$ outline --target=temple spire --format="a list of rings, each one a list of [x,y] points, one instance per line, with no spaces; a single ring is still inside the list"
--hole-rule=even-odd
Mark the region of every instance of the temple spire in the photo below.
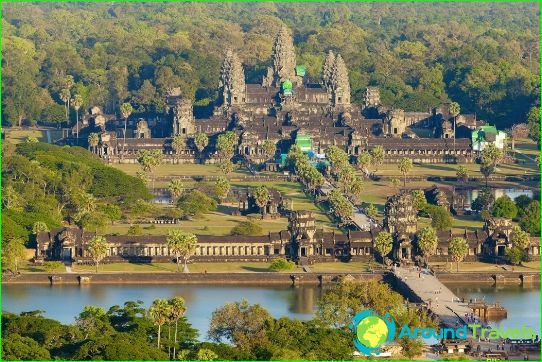
[[[333,101],[336,106],[340,104],[345,105],[350,105],[350,86],[348,76],[348,71],[344,62],[344,61],[339,53],[335,59],[331,80],[332,94]]]
[[[241,63],[236,53],[232,50],[228,48],[221,70],[219,86],[222,88],[224,104],[231,105],[243,103],[245,98],[245,74]]]
[[[283,26],[277,35],[274,41],[273,48],[273,86],[279,86],[284,81],[288,79],[294,83],[296,83],[295,67],[296,67],[296,59],[295,50],[293,44],[293,40],[286,26]]]

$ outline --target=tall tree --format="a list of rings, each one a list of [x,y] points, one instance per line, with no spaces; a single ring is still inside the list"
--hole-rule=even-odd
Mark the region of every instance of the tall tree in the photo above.
[[[513,245],[514,246],[518,247],[523,250],[525,250],[530,244],[530,235],[519,227],[518,226],[514,226],[512,233],[510,238]]]
[[[366,174],[368,173],[367,169],[368,170],[372,162],[372,158],[371,154],[367,151],[364,151],[358,156],[357,163],[364,173]]]
[[[215,193],[221,203],[225,198],[226,198],[230,191],[231,187],[230,183],[227,178],[223,177],[219,177],[216,182],[214,186]]]
[[[139,150],[136,155],[138,163],[141,165],[143,172],[149,175],[153,175],[152,179],[153,183],[153,190],[154,188],[154,184],[155,178],[153,174],[154,169],[162,163],[163,155],[161,150],[155,149],[157,150]]]
[[[177,161],[178,163],[178,158],[181,150],[185,149],[187,144],[186,139],[181,135],[174,135],[172,141],[172,148],[174,149]]]
[[[384,231],[380,231],[377,235],[374,240],[374,248],[382,258],[385,258],[392,250],[393,244],[393,240],[392,235],[388,232]]]
[[[157,345],[158,349],[162,348],[161,347],[161,327],[167,322],[168,316],[170,312],[171,307],[165,299],[155,299],[149,309],[148,313],[150,317],[153,321],[156,326],[158,326]]]
[[[424,228],[418,232],[416,238],[418,247],[421,251],[423,256],[427,262],[428,257],[434,255],[437,247],[438,240],[436,230],[429,226]]]
[[[406,187],[406,175],[412,170],[413,166],[413,164],[412,159],[406,157],[401,159],[398,165],[399,170],[403,175],[404,186]]]
[[[459,237],[455,237],[450,240],[449,248],[448,246],[448,251],[453,260],[456,261],[457,269],[455,270],[459,271],[459,262],[463,261],[468,254],[468,245],[467,241],[463,238]]]
[[[177,357],[176,352],[178,333],[178,322],[184,315],[186,311],[185,300],[181,297],[175,297],[167,301],[171,309],[170,313],[173,320],[175,324],[174,338],[173,353],[173,359]]]
[[[179,179],[172,179],[168,184],[168,190],[174,202],[175,202],[177,198],[181,196],[183,189],[183,184],[181,180]]]
[[[76,93],[74,97],[71,101],[71,103],[76,112],[76,135],[77,139],[76,140],[76,144],[80,143],[79,142],[79,110],[83,103],[83,99],[81,95]]]
[[[232,131],[228,131],[224,133],[219,135],[217,139],[216,148],[221,159],[224,160],[229,160],[233,157],[238,140],[237,134]]]
[[[211,318],[208,335],[211,339],[218,342],[224,339],[232,343],[238,348],[245,351],[267,344],[267,337],[265,329],[266,324],[272,321],[272,317],[268,311],[261,307],[259,304],[251,305],[245,300],[241,300],[240,302],[228,303],[214,311]]]
[[[200,157],[203,151],[207,146],[209,142],[208,136],[204,133],[203,133],[200,132],[195,135],[194,140],[195,145],[200,155]]]
[[[261,213],[262,217],[262,219],[265,211],[265,207],[269,201],[270,199],[270,194],[268,190],[265,186],[262,185],[253,190],[252,195],[254,198],[255,202],[260,208]]]
[[[513,200],[507,195],[504,195],[495,200],[492,208],[492,212],[493,216],[510,218],[511,219],[516,217],[518,212],[517,207]]]
[[[2,252],[2,265],[12,270],[17,274],[20,264],[26,259],[26,249],[24,245],[24,240],[16,238],[3,243]]]
[[[179,272],[179,265],[181,256],[184,261],[184,272],[187,273],[188,271],[187,263],[189,259],[195,252],[197,245],[197,239],[196,235],[190,233],[186,233],[180,230],[170,230],[166,242],[168,247],[176,257],[177,269]]]
[[[481,163],[480,168],[480,172],[484,175],[485,179],[486,187],[488,186],[488,179],[495,171],[497,166],[504,156],[502,152],[495,144],[491,143],[484,147],[480,154],[480,159]]]
[[[276,151],[276,142],[270,139],[266,139],[263,144],[262,147],[266,156],[268,159],[273,157]]]
[[[129,117],[132,113],[133,112],[133,108],[131,104],[129,103],[123,103],[120,107],[120,113],[124,120],[123,141],[122,155],[121,158],[125,157],[124,156],[125,150],[126,137],[127,129],[127,122]]]
[[[462,165],[461,165],[457,168],[456,172],[456,176],[459,181],[463,182],[467,182],[468,180],[468,171],[466,167]]]
[[[455,156],[456,146],[456,141],[455,143],[456,137],[456,123],[457,117],[460,113],[460,107],[459,103],[455,102],[451,102],[449,105],[449,112],[452,116],[454,118],[453,123],[453,134],[454,132],[453,140],[454,154]]]
[[[385,154],[384,148],[380,145],[375,145],[377,146],[374,146],[370,153],[371,154],[372,164],[374,167],[375,172],[378,171],[379,166],[384,162]]]
[[[96,269],[96,273],[98,273],[98,266],[100,261],[104,259],[107,254],[108,247],[106,238],[102,236],[96,235],[89,241],[87,245],[87,249],[95,263]]]
[[[97,133],[91,132],[88,137],[88,143],[90,148],[91,146],[94,150],[94,152],[96,152],[96,148],[99,142],[99,137]]]
[[[66,88],[64,88],[60,93],[60,99],[64,102],[65,110],[65,118],[68,125],[69,125],[69,115],[68,117],[69,109],[69,103],[71,95],[70,90]]]

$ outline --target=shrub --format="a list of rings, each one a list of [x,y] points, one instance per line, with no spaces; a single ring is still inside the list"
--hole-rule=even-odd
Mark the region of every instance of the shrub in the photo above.
[[[241,222],[231,230],[231,235],[240,235],[255,236],[262,235],[263,233],[263,229],[261,226],[250,220],[246,221]]]
[[[206,195],[202,192],[198,190],[194,190],[182,196],[177,203],[177,207],[186,215],[196,216],[210,212],[216,210],[217,206],[216,201],[212,198]]]
[[[427,205],[426,210],[432,220],[430,225],[437,230],[446,230],[451,228],[452,224],[452,219],[449,212],[443,206],[431,205]]]
[[[521,248],[517,247],[511,247],[513,248],[508,248],[506,251],[506,255],[509,262],[514,265],[518,265],[523,261],[528,261],[528,256]]]
[[[141,235],[143,234],[143,230],[141,226],[139,225],[133,225],[131,226],[130,226],[127,232],[128,235]]]
[[[59,261],[46,261],[45,263],[44,261],[43,268],[47,271],[53,271],[64,267],[64,266],[63,262]]]
[[[270,266],[269,269],[275,271],[287,270],[291,270],[295,268],[295,263],[291,261],[289,261],[284,258],[278,258],[274,260],[273,261]]]

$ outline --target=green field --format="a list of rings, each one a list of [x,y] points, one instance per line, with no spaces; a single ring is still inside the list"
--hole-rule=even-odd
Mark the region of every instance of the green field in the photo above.
[[[526,262],[519,266],[505,265],[506,269],[503,268],[503,265],[499,265],[495,264],[478,262],[459,262],[459,272],[472,272],[487,271],[494,272],[508,270],[521,271],[525,272],[529,271],[533,272],[536,271],[540,271],[540,262]],[[453,272],[457,271],[457,264],[454,262],[437,262],[433,263],[429,263],[431,267],[438,271],[439,270],[445,270]]]
[[[161,177],[162,176],[221,176],[223,175],[217,165],[209,164],[161,164],[153,170],[153,176]],[[142,171],[139,164],[113,164],[112,166],[130,175],[135,176],[138,171]],[[228,175],[228,178],[243,178],[252,174],[244,168],[239,168]]]
[[[158,224],[153,227],[149,224],[140,225],[144,228],[143,233],[150,235],[163,235],[167,234],[169,230],[178,229],[196,234],[209,235],[229,235],[232,228],[236,226],[241,222],[248,219],[244,216],[236,216],[230,215],[216,211],[191,220],[187,220],[175,225],[166,225]],[[287,218],[280,218],[278,219],[272,219],[258,220],[258,224],[263,228],[265,235],[269,232],[274,232],[287,229]],[[105,234],[117,234],[121,235],[126,234],[130,225],[126,224],[114,224],[106,227]]]
[[[201,263],[195,262],[189,264],[189,268],[190,272],[195,273],[213,272],[218,273],[238,273],[261,272],[269,272],[270,263],[262,262],[231,262]],[[112,263],[108,264],[99,265],[99,272],[177,272],[177,267],[175,263]],[[311,272],[364,272],[369,268],[369,264],[364,262],[328,262],[324,263],[318,263],[310,266]],[[73,272],[94,272],[96,267],[92,265],[73,265]],[[292,270],[281,271],[286,273],[291,272],[303,272],[302,268],[297,266]],[[374,269],[378,264],[372,263]],[[183,267],[181,263],[180,271]]]
[[[24,142],[30,137],[36,138],[39,142],[48,142],[47,132],[49,132],[50,138],[52,142],[61,138],[62,136],[62,130],[48,130],[25,128],[26,129],[12,128],[3,128],[4,132],[5,132],[6,140],[14,144]]]

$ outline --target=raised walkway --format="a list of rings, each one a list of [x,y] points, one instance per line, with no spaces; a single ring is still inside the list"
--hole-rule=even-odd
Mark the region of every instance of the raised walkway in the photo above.
[[[395,267],[393,273],[398,280],[406,285],[414,295],[422,302],[426,304],[428,309],[436,316],[440,319],[442,324],[448,327],[456,328],[466,323],[465,314],[473,313],[472,309],[468,307],[468,304],[463,302],[449,289],[432,274],[416,271],[416,267]]]

